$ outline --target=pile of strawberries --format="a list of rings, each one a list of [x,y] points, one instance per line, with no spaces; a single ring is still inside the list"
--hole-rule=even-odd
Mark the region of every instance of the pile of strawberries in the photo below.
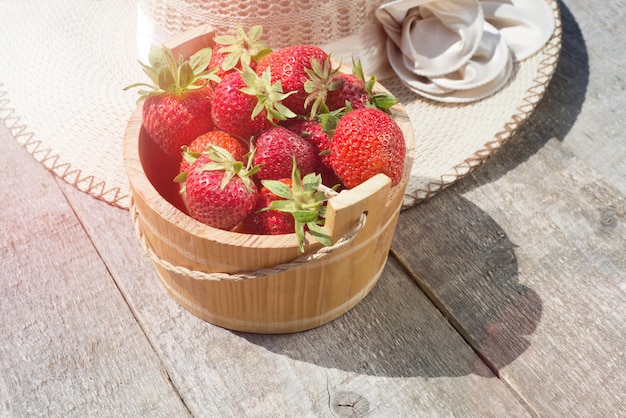
[[[394,186],[401,181],[406,150],[403,134],[389,109],[398,101],[390,95],[372,92],[376,78],[365,79],[360,63],[354,61],[352,74],[340,73],[326,52],[314,45],[300,45],[270,50],[262,38],[262,27],[254,26],[246,33],[239,24],[234,35],[215,36],[215,47],[201,49],[188,58],[177,57],[166,47],[152,47],[148,65],[141,63],[152,84],[138,83],[126,88],[139,87],[144,129],[165,154],[180,161],[180,173],[174,180],[181,183],[181,191],[190,216],[216,228],[254,234],[274,234],[297,233],[302,248],[305,229],[326,246],[331,244],[327,231],[323,228],[328,191],[355,187],[378,173],[388,174]]]

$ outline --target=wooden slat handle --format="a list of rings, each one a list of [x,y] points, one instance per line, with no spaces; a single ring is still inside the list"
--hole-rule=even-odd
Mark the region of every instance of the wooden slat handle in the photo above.
[[[366,224],[361,233],[366,234],[372,233],[380,224],[381,219],[386,212],[386,208],[391,187],[391,179],[387,176],[383,174],[378,174],[353,189],[343,191],[336,196],[332,197],[328,202],[328,210],[326,220],[326,227],[330,232],[333,242],[335,242],[350,231],[354,229],[363,213],[367,212],[367,219]]]

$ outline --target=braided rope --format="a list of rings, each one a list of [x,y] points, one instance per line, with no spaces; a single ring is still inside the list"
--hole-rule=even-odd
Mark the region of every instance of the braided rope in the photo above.
[[[262,278],[281,273],[306,263],[320,259],[350,244],[356,236],[365,226],[367,215],[363,212],[354,228],[341,238],[334,245],[320,248],[317,252],[309,255],[304,255],[286,263],[280,264],[270,268],[265,268],[252,271],[232,274],[216,272],[217,273],[208,273],[191,269],[173,264],[159,257],[149,243],[144,233],[143,228],[139,220],[139,214],[134,199],[131,193],[129,201],[129,207],[132,221],[134,226],[135,232],[144,250],[152,260],[165,269],[173,273],[186,276],[198,280],[221,281],[226,280],[237,281]]]

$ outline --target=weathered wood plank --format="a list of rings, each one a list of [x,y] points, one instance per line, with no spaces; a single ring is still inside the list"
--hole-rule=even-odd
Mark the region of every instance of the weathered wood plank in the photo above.
[[[626,85],[624,80],[626,32],[624,26],[626,2],[622,0],[606,2],[600,7],[594,3],[583,0],[564,0],[559,3],[563,30],[561,53],[557,67],[545,96],[521,131],[522,136],[544,139],[534,144],[540,144],[554,136],[562,143],[564,148],[580,159],[586,161],[608,180],[617,190],[626,195],[626,143],[624,131],[624,121],[626,117]]]
[[[519,139],[456,187],[426,203],[403,213],[393,244],[394,250],[420,283],[498,374],[542,416],[617,416],[626,414],[626,361],[624,351],[626,336],[623,321],[626,316],[626,200],[587,164],[563,150],[555,140],[548,141],[525,161],[516,160],[519,155],[529,155],[525,147],[537,147]]]
[[[344,316],[318,329],[292,335],[258,335],[233,332],[205,323],[185,311],[167,296],[134,235],[129,215],[101,204],[68,186],[64,190],[167,369],[175,386],[195,416],[210,416],[219,413],[229,416],[246,414],[256,416],[275,414],[282,416],[361,416],[368,412],[375,416],[438,415],[463,415],[484,416],[499,410],[524,417],[529,412],[491,372],[410,280],[394,261],[389,261],[380,281],[369,296]]]
[[[0,134],[0,223],[3,229],[0,238],[0,390],[0,416],[108,416],[115,415],[138,416],[185,416],[187,412],[140,327],[135,320],[82,227],[50,174],[15,142],[2,126]]]

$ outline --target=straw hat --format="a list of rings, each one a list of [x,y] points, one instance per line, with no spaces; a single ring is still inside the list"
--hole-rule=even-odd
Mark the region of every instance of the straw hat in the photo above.
[[[0,0],[0,53],[4,60],[0,70],[0,117],[17,141],[42,164],[69,183],[112,205],[128,208],[128,184],[123,167],[121,145],[126,123],[136,104],[136,93],[123,91],[123,87],[146,78],[136,60],[144,57],[149,46],[200,24],[209,24],[219,31],[229,31],[235,23],[263,25],[265,36],[274,48],[295,43],[314,43],[348,62],[352,56],[362,60],[366,72],[377,75],[381,83],[402,101],[416,132],[416,156],[405,200],[405,208],[428,198],[477,167],[503,145],[530,114],[542,96],[556,67],[561,43],[560,16],[556,0],[533,0],[530,12],[523,1],[439,0],[353,0],[348,8],[342,0],[303,0],[296,2],[261,0],[137,0],[82,1]],[[448,38],[439,38],[438,50],[420,50],[419,36],[446,32]],[[448,59],[448,72],[436,72],[435,60],[423,61],[430,54]],[[541,29],[530,46],[523,29],[538,21]],[[502,60],[488,59],[495,67],[485,65],[485,42],[495,39],[493,56]],[[517,16],[519,24],[512,28],[504,23],[511,16]],[[473,39],[459,25],[458,16],[473,32]],[[456,48],[467,53],[449,56],[449,52]],[[476,83],[478,76],[487,77]],[[476,38],[475,45],[467,43]]]

